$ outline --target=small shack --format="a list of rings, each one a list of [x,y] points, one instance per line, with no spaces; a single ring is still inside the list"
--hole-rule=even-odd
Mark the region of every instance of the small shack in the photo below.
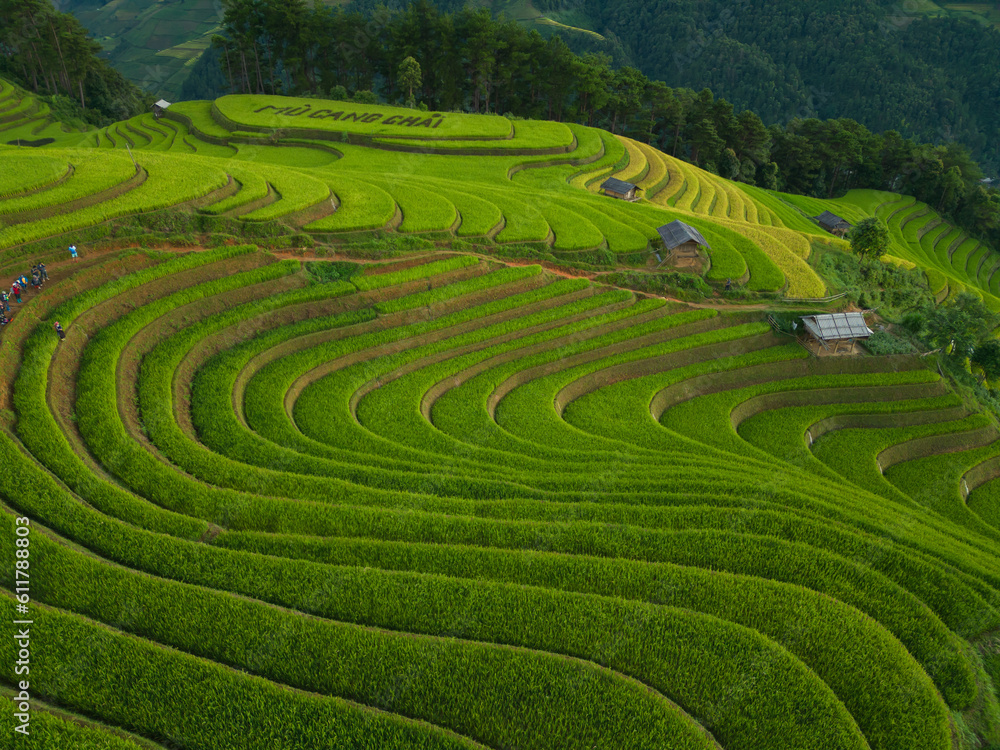
[[[637,201],[636,195],[637,185],[613,178],[609,178],[601,185],[601,189],[604,191],[604,195],[627,201]]]
[[[663,241],[665,247],[668,252],[668,256],[693,257],[698,257],[698,246],[711,249],[707,242],[698,230],[693,227],[678,220],[675,220],[669,224],[659,227],[657,231]]]
[[[850,223],[829,211],[824,211],[821,215],[814,217],[819,224],[821,228],[837,236],[842,237],[853,227]]]
[[[806,316],[801,319],[808,333],[821,344],[825,350],[837,353],[840,349],[842,343],[848,343],[853,354],[857,340],[864,340],[871,336],[873,332],[868,327],[862,313],[858,312]],[[833,349],[829,348],[832,343]]]
[[[166,110],[172,104],[162,99],[154,103],[152,106],[153,113],[155,118],[160,118],[164,110]]]

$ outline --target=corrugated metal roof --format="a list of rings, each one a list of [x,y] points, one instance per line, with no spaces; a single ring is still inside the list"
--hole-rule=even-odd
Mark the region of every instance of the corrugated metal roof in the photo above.
[[[172,104],[162,99],[158,101],[153,105],[163,109],[167,109]]]
[[[636,189],[637,185],[613,178],[609,178],[601,185],[601,189],[606,189],[618,193],[625,194],[632,190]]]
[[[873,333],[867,326],[862,313],[836,313],[803,317],[803,322],[807,330],[816,337],[826,341],[866,338]]]
[[[710,247],[698,230],[678,220],[676,220],[667,225],[659,227],[657,230],[667,249],[671,250],[689,241],[693,241],[706,248]]]

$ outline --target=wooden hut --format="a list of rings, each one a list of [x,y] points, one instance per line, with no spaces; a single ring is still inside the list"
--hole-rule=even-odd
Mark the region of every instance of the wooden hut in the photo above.
[[[697,229],[677,220],[656,229],[661,238],[668,253],[668,257],[699,257],[698,248],[703,247],[710,250],[708,243]]]
[[[854,351],[856,341],[868,339],[873,333],[868,327],[862,313],[858,312],[806,316],[801,319],[808,333],[820,343],[826,350],[837,353],[843,343],[849,344],[850,350]]]
[[[842,237],[853,227],[850,223],[829,211],[824,211],[821,215],[814,217],[819,224],[821,228],[837,236]]]
[[[164,110],[166,110],[172,104],[162,99],[154,103],[152,106],[153,113],[155,118],[160,118]]]
[[[637,185],[613,178],[609,178],[601,185],[604,195],[627,201],[637,201],[636,197]]]

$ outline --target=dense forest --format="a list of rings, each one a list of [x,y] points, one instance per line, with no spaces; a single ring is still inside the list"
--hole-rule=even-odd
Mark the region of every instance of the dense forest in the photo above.
[[[994,113],[1000,110],[1000,32],[974,15],[960,16],[914,0],[591,0],[532,0],[533,7],[605,35],[603,44],[589,35],[568,33],[563,36],[577,54],[599,51],[612,55],[614,67],[631,66],[669,86],[711,90],[740,110],[751,109],[768,122],[788,122],[794,117],[853,118],[874,131],[894,129],[921,141],[940,143],[955,139],[969,146],[977,160],[994,173],[1000,172],[1000,126]],[[347,9],[373,13],[385,0],[352,0]],[[440,11],[460,11],[466,0],[435,0]]]
[[[53,110],[96,124],[125,119],[146,110],[146,96],[98,55],[102,46],[88,37],[87,32],[71,14],[57,12],[49,0],[0,0],[0,75],[16,82],[34,93],[49,97]]]
[[[633,62],[652,78],[698,89],[708,86],[739,108],[751,108],[768,121],[786,121],[794,112],[827,118],[848,115],[874,130],[906,127],[908,135],[935,143],[955,138],[969,145],[981,160],[995,166],[1000,162],[996,113],[1000,105],[1000,55],[1000,32],[988,25],[952,16],[926,16],[918,14],[919,3],[887,0],[707,0],[579,0],[598,28],[615,34]]]

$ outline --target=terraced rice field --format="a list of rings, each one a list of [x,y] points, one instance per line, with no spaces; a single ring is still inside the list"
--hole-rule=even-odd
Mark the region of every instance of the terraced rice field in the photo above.
[[[785,208],[788,225],[771,206],[732,184],[669,157],[647,145],[576,125],[468,116],[275,97],[225,97],[215,102],[180,102],[160,118],[147,114],[98,130],[57,136],[42,149],[0,149],[16,160],[15,189],[23,193],[35,172],[26,159],[64,173],[39,173],[40,186],[29,196],[6,196],[0,183],[0,218],[0,257],[28,242],[83,229],[127,215],[185,205],[211,215],[254,221],[278,220],[306,232],[345,234],[374,230],[480,239],[489,243],[545,243],[571,261],[576,253],[608,250],[638,266],[649,256],[657,227],[676,219],[699,218],[713,235],[708,280],[721,284],[729,277],[753,289],[803,297],[821,297],[826,288],[806,262],[810,246],[800,230],[811,225]],[[611,175],[639,181],[649,198],[640,205],[616,204],[596,194],[603,179]],[[34,111],[30,96],[14,116],[22,132]]]
[[[802,214],[765,191],[730,182],[631,139],[618,138],[624,150],[623,157],[616,151],[592,169],[575,175],[570,180],[571,184],[597,192],[602,181],[610,176],[636,184],[642,189],[644,198],[654,205],[688,215],[708,218],[742,235],[756,248],[748,252],[740,251],[749,270],[748,287],[760,290],[784,290],[789,297],[822,297],[826,286],[806,262],[810,251],[808,235],[822,233],[815,224],[808,221]],[[739,277],[735,265],[729,264],[715,278]],[[758,267],[754,280],[754,264]]]
[[[837,200],[829,201],[787,195],[782,198],[814,216],[827,209],[855,223],[868,216],[877,216],[886,222],[890,230],[891,243],[889,253],[893,258],[916,265],[926,272],[932,291],[942,300],[967,292],[980,296],[990,309],[1000,312],[1000,277],[994,277],[995,266],[1000,260],[999,256],[942,218],[930,206],[916,201],[913,197],[878,191],[856,190]]]
[[[999,733],[994,646],[1000,624],[1000,511],[993,489],[1000,444],[995,428],[974,414],[917,358],[816,359],[754,315],[724,315],[471,256],[438,254],[379,265],[343,265],[337,282],[315,266],[242,246],[187,253],[126,251],[51,264],[52,282],[20,306],[0,341],[0,547],[29,550],[32,726],[38,747],[211,748],[417,747],[950,749],[961,725]],[[3,574],[4,596],[13,612],[14,566]],[[4,664],[17,660],[16,643],[3,640]]]
[[[215,102],[180,102],[159,119],[147,114],[99,130],[76,131],[53,120],[41,102],[5,83],[0,88],[0,125],[9,144],[30,137],[43,148],[0,148],[8,168],[0,177],[0,264],[27,242],[82,230],[128,215],[184,206],[208,214],[254,222],[278,220],[303,232],[346,235],[379,229],[436,238],[459,237],[487,243],[535,243],[548,246],[567,262],[606,250],[634,268],[652,256],[657,227],[679,218],[711,236],[707,280],[720,285],[730,278],[755,291],[777,292],[791,298],[822,298],[827,287],[809,264],[811,243],[818,238],[835,242],[809,218],[829,209],[855,223],[873,214],[889,222],[893,240],[890,260],[921,266],[941,301],[969,290],[1000,311],[1000,258],[940,219],[931,208],[890,192],[854,191],[834,201],[780,194],[725,180],[642,143],[578,125],[411,111],[397,108],[272,97],[225,97]],[[638,183],[642,197],[638,203],[618,202],[599,195],[601,183],[610,176]]]

